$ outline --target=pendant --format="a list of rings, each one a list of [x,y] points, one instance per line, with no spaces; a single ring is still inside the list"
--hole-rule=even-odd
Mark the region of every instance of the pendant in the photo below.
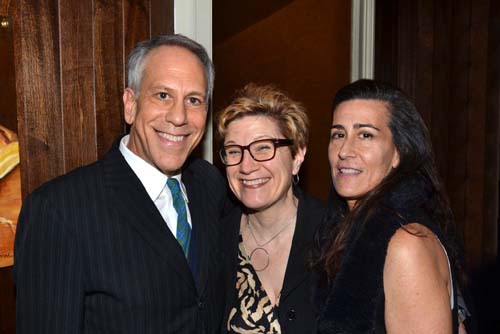
[[[252,258],[254,254],[258,251],[262,251],[267,257],[267,261],[265,265],[261,268],[256,268],[254,265],[254,270],[257,272],[263,271],[264,270],[269,266],[270,262],[270,256],[267,250],[261,247],[255,247],[250,254],[249,259],[251,263],[252,259]],[[253,267],[253,262],[252,265]]]

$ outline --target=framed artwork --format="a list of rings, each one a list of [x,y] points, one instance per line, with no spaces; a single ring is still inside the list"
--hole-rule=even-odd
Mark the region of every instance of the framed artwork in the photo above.
[[[12,26],[10,18],[6,16],[0,16],[0,267],[8,267],[13,265],[13,251],[15,231],[22,200],[21,187],[21,175],[19,153],[19,145],[17,133],[17,118],[14,63],[13,50]]]
[[[17,221],[21,205],[21,186],[19,150],[19,144],[16,133],[0,125],[0,267],[12,266],[13,262],[13,253],[14,239]]]

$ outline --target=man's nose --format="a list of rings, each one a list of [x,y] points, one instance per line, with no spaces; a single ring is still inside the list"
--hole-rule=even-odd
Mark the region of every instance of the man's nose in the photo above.
[[[173,104],[167,111],[166,116],[166,120],[176,126],[181,126],[187,123],[187,110],[185,104],[183,100],[176,100]]]

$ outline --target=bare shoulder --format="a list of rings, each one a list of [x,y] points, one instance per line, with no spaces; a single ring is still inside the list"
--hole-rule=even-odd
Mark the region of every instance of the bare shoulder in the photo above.
[[[433,277],[448,283],[449,279],[448,260],[439,240],[433,232],[425,226],[417,223],[412,223],[398,229],[391,239],[388,246],[384,271],[384,275],[391,275],[402,276],[410,278],[410,282],[417,282],[420,278],[424,279]]]
[[[388,332],[397,333],[447,333],[451,327],[450,282],[447,257],[439,241],[433,232],[423,225],[415,223],[398,229],[389,242],[383,274],[386,311],[385,315]],[[421,320],[427,318],[427,323]]]
[[[439,240],[433,232],[425,226],[417,223],[412,223],[398,229],[389,242],[386,261],[403,261],[409,265],[418,264],[423,264],[422,261],[428,261],[444,259],[446,263],[446,256],[441,245]]]

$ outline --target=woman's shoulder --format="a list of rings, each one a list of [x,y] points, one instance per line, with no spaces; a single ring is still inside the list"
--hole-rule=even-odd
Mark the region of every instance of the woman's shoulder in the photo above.
[[[427,227],[418,223],[412,223],[399,228],[391,238],[388,247],[383,272],[383,281],[386,300],[386,320],[388,324],[401,325],[399,320],[390,321],[393,319],[407,319],[404,321],[418,323],[418,318],[435,319],[437,324],[441,318],[432,315],[433,310],[450,310],[451,283],[447,257],[443,247],[435,234]],[[443,313],[447,321],[451,322],[451,314]]]
[[[421,260],[430,255],[434,256],[441,254],[445,255],[443,249],[439,240],[435,233],[427,226],[416,222],[413,222],[399,227],[391,238],[389,242],[387,253],[397,258],[403,258],[409,260]]]
[[[424,225],[417,223],[411,223],[399,228],[391,238],[388,245],[384,269],[384,282],[398,282],[397,289],[413,288],[424,285],[430,284],[431,286],[442,285],[448,286],[450,276],[447,255],[440,241],[433,231]]]

